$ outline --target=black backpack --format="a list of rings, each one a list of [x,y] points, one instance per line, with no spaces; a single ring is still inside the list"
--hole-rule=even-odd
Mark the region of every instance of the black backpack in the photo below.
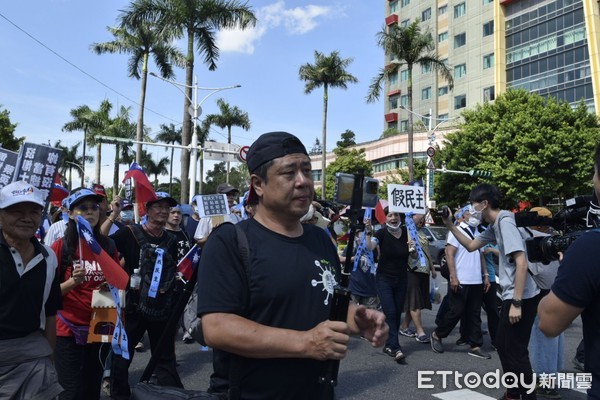
[[[176,241],[175,237],[167,232],[164,232],[162,240],[158,245],[152,245],[146,238],[139,225],[129,225],[130,228],[140,248],[140,253],[139,264],[141,279],[136,309],[145,318],[152,321],[162,321],[167,320],[174,308],[179,296],[179,292],[176,280],[177,264],[176,260],[172,257],[169,251],[170,247],[176,245]],[[163,265],[156,297],[152,298],[149,294],[157,256],[156,252],[157,248],[163,249]]]

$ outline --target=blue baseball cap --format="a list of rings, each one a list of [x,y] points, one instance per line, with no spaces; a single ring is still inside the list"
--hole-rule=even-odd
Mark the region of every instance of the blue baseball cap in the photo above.
[[[65,205],[68,210],[72,210],[75,206],[77,204],[87,198],[90,198],[94,200],[99,204],[104,198],[103,196],[96,193],[90,189],[83,188],[73,192],[70,196],[65,199]]]
[[[176,206],[178,204],[176,200],[174,198],[170,197],[168,193],[164,192],[157,192],[155,193],[156,199],[151,200],[146,203],[146,208],[148,208],[153,204],[159,201],[165,200],[168,201],[169,206],[172,207]]]

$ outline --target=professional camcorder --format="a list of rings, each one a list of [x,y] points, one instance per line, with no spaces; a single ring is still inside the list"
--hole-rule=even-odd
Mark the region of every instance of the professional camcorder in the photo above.
[[[600,211],[597,205],[592,203],[593,196],[579,196],[565,201],[565,207],[558,212],[553,218],[539,216],[538,213],[529,211],[515,213],[516,226],[521,227],[526,227],[549,226],[555,230],[556,234],[549,236],[534,237],[526,239],[526,246],[529,262],[540,262],[546,264],[559,259],[559,252],[565,252],[570,245],[584,233],[589,229],[600,226],[600,215],[595,210]]]

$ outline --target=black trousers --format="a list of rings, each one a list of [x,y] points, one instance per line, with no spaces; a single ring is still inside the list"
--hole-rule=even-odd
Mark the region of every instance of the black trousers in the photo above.
[[[457,324],[465,316],[461,326],[466,338],[472,347],[479,347],[483,344],[483,340],[481,330],[481,308],[483,296],[483,284],[479,284],[469,285],[463,284],[456,293],[449,289],[447,299],[448,310],[445,314],[439,315],[436,322],[437,326],[435,330],[436,336],[442,339],[450,335],[450,334]]]
[[[102,377],[105,363],[110,350],[110,343],[93,343],[82,345],[76,344],[74,337],[57,337],[55,354],[56,360],[55,364],[59,382],[64,389],[58,398],[61,400],[97,400],[100,398]]]
[[[532,326],[537,312],[537,306],[539,302],[539,296],[529,299],[523,299],[521,307],[522,315],[520,321],[514,324],[510,324],[508,316],[512,301],[508,300],[503,300],[499,326],[496,338],[496,346],[503,370],[505,374],[509,372],[516,374],[520,378],[522,376],[525,382],[529,384],[533,381],[533,373],[529,357],[528,346],[530,338]],[[506,390],[510,397],[519,397],[520,394],[522,399],[536,399],[535,391],[530,394],[526,394],[527,388],[520,386],[517,388],[511,388]]]
[[[148,333],[152,354],[159,357],[158,363],[154,372],[157,378],[158,385],[165,386],[184,387],[176,369],[175,342],[176,326],[166,328],[166,321],[150,321],[136,313],[127,313],[125,320],[125,327],[128,338],[128,347],[130,359],[126,360],[121,356],[114,354],[112,370],[111,398],[116,399],[129,399],[131,391],[128,379],[128,369],[133,359],[136,344],[140,341],[145,332]],[[167,338],[159,354],[157,354],[157,346],[161,336],[165,328],[169,329]]]

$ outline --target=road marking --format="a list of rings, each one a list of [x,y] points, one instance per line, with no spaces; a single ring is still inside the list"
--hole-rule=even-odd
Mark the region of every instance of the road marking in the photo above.
[[[432,395],[435,397],[444,400],[494,400],[494,397],[487,396],[469,389],[460,389],[462,390],[457,390],[436,394]]]

